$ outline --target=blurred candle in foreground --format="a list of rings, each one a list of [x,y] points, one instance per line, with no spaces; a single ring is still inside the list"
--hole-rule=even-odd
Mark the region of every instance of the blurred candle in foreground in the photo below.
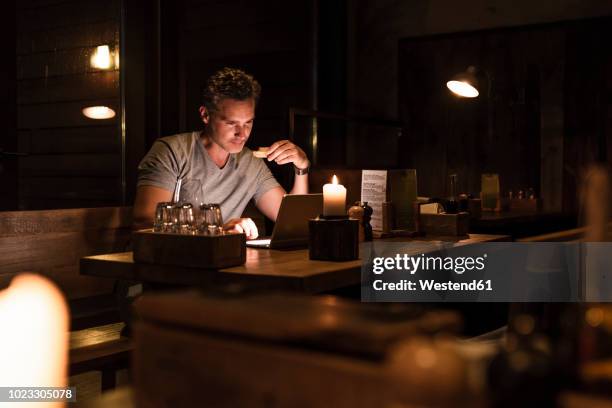
[[[0,387],[65,387],[67,383],[67,362],[69,337],[68,308],[61,292],[51,281],[39,275],[26,273],[16,276],[6,290],[0,290]],[[41,406],[40,402],[22,403],[15,404],[21,407]],[[66,404],[59,402],[41,404],[47,407],[62,407]]]
[[[323,211],[324,216],[346,216],[346,189],[343,185],[339,184],[336,175],[334,175],[331,184],[325,184],[323,187],[323,198],[324,202]]]

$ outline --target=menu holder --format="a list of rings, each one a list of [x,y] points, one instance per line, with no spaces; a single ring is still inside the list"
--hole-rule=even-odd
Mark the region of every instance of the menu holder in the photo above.
[[[230,233],[219,235],[195,235],[155,232],[151,229],[134,232],[132,237],[134,260],[136,262],[209,269],[218,269],[241,265],[246,262],[246,234]]]
[[[413,202],[417,200],[417,178],[415,169],[397,169],[393,170],[362,170],[361,201],[366,202],[373,208],[371,223],[373,230],[383,234],[390,234],[392,230],[405,231],[414,231],[415,227]]]

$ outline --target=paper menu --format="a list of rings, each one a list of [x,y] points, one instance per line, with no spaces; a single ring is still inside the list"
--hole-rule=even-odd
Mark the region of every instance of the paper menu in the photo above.
[[[361,202],[368,202],[368,204],[373,210],[371,221],[372,230],[382,231],[383,227],[382,206],[384,201],[386,201],[387,187],[387,176],[388,172],[385,170],[362,170],[361,193]]]

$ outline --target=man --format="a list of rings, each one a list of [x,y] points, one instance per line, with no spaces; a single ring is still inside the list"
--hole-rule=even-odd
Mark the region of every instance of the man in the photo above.
[[[181,199],[198,205],[204,202],[220,204],[225,223],[224,229],[246,233],[248,240],[258,237],[257,228],[252,220],[241,216],[249,201],[254,198],[256,207],[267,217],[275,221],[285,191],[274,178],[263,160],[273,161],[280,165],[293,164],[295,171],[295,179],[291,194],[306,194],[308,190],[308,171],[310,163],[303,150],[288,140],[277,141],[268,148],[266,159],[256,158],[245,145],[251,133],[255,117],[255,109],[261,90],[259,83],[250,75],[238,69],[225,68],[211,75],[206,84],[199,113],[205,128],[200,132],[185,133],[159,139],[140,163],[138,170],[138,182],[134,210],[134,222],[137,227],[149,226],[152,222],[157,202],[171,201],[177,180],[182,179]]]

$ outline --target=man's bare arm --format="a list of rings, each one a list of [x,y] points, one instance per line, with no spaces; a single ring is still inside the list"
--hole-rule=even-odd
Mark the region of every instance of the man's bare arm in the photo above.
[[[256,203],[256,207],[267,217],[273,221],[276,221],[281,202],[283,197],[286,193],[284,189],[280,186],[271,189],[264,193]]]
[[[310,167],[310,163],[304,151],[292,142],[288,140],[280,140],[271,145],[266,152],[267,161],[273,161],[280,165],[291,163],[299,169],[306,169]],[[289,194],[308,194],[308,173],[300,175],[295,174],[294,184]]]
[[[172,192],[158,187],[150,186],[140,186],[137,189],[133,211],[133,229],[138,229],[151,228],[155,214],[156,207],[157,203],[171,201],[172,197]]]
[[[308,186],[308,174],[302,175],[297,175],[296,173],[294,180],[294,182],[293,187],[289,194],[308,194],[309,191]]]

